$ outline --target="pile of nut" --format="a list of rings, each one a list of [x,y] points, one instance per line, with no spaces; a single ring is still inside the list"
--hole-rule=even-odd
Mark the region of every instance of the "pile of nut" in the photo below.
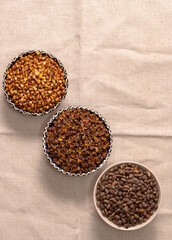
[[[128,228],[147,221],[150,217],[155,212],[158,207],[159,196],[159,192],[157,183],[155,179],[151,173],[135,164],[125,163],[117,166],[113,167],[107,172],[102,176],[98,183],[96,195],[97,205],[100,209],[103,216],[107,217],[110,222],[111,220],[114,224]]]
[[[62,169],[66,172],[80,174],[90,172],[98,167],[106,157],[110,146],[110,136],[109,131],[105,125],[102,119],[94,113],[88,110],[81,108],[73,108],[64,111],[57,116],[50,125],[46,133],[46,150],[50,158]]]
[[[43,113],[54,107],[61,99],[65,92],[66,81],[65,78],[64,73],[60,65],[52,58],[45,54],[38,52],[34,52],[22,56],[17,59],[6,72],[6,80],[5,89],[8,96],[11,101],[17,108],[27,112],[34,113]]]

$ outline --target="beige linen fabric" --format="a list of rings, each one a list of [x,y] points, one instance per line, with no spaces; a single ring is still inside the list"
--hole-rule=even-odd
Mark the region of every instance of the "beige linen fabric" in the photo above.
[[[1,156],[0,179],[0,240],[113,240],[143,240],[170,240],[172,235],[172,185],[171,181],[172,175],[172,71],[172,1],[168,0],[60,0],[0,0],[0,70],[1,80],[7,64],[17,55],[22,52],[33,49],[44,50],[53,54],[62,61],[68,73],[69,81],[69,87],[66,99],[62,103],[59,109],[72,105],[81,105],[88,106],[96,110],[104,116],[111,127],[114,141],[112,155],[102,169],[86,177],[69,177],[58,172],[49,164],[44,155],[42,147],[42,133],[47,122],[54,113],[41,117],[28,117],[17,112],[9,106],[3,94],[2,85],[0,94],[0,152]],[[94,185],[99,174],[111,164],[128,160],[135,161],[146,165],[157,175],[161,185],[162,193],[162,203],[159,213],[154,221],[145,228],[132,232],[121,232],[110,227],[101,220],[94,207],[92,195]]]

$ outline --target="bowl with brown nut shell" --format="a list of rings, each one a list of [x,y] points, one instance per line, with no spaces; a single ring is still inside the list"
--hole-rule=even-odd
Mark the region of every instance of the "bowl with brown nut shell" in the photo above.
[[[48,113],[57,108],[66,95],[68,86],[68,82],[67,73],[62,64],[56,57],[44,51],[36,50],[38,51],[33,50],[26,52],[20,54],[10,62],[10,63],[7,67],[3,77],[4,78],[3,83],[4,93],[7,100],[14,109],[24,114],[35,116],[40,116]]]
[[[150,223],[154,219],[158,212],[160,206],[161,198],[161,192],[159,183],[157,179],[150,169],[143,165],[139,163],[131,162],[123,162],[119,163],[116,163],[104,170],[98,178],[95,185],[93,193],[93,198],[96,210],[102,220],[112,227],[117,229],[126,231],[135,230],[143,227]]]
[[[68,107],[60,111],[55,115],[51,118],[47,125],[43,134],[43,144],[44,152],[51,164],[57,169],[63,173],[72,176],[85,176],[95,171],[103,166],[108,159],[110,155],[112,147],[112,134],[110,128],[104,118],[100,114],[90,108],[77,106],[75,107]]]

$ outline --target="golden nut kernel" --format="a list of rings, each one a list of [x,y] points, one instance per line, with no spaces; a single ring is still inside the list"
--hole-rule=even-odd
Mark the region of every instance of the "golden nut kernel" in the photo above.
[[[55,106],[60,101],[62,97],[65,93],[66,85],[66,78],[62,75],[63,71],[60,65],[53,59],[47,55],[37,52],[29,53],[22,56],[17,59],[6,72],[6,76],[5,89],[7,93],[9,98],[14,105],[20,109],[32,113],[42,113],[47,111]],[[59,78],[63,80],[60,83]]]

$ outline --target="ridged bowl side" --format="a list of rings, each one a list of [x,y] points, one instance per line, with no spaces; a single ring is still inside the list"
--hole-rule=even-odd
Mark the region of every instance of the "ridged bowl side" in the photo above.
[[[107,161],[110,155],[112,148],[112,141],[113,143],[112,137],[112,133],[109,126],[104,118],[97,112],[87,107],[79,106],[71,106],[56,112],[58,113],[54,115],[47,124],[47,125],[43,134],[43,144],[44,152],[51,165],[53,165],[56,169],[64,174],[66,174],[70,176],[86,176],[94,172],[102,167]],[[72,109],[78,109],[76,108],[84,109],[89,111],[95,114],[103,121],[105,125],[108,130],[110,138],[109,144],[109,148],[105,159],[100,163],[102,164],[99,165],[94,169],[90,172],[80,174],[78,173],[73,173],[67,172],[65,171],[61,168],[51,159],[46,151],[47,150],[46,143],[46,134],[48,130],[48,129],[54,120],[55,119],[59,116],[58,115],[67,110]]]
[[[17,111],[23,114],[31,116],[40,116],[45,115],[51,112],[56,109],[65,98],[67,93],[68,85],[68,80],[67,73],[63,65],[60,61],[60,60],[56,58],[56,57],[51,54],[44,51],[38,50],[33,50],[25,52],[24,52],[20,54],[11,61],[8,65],[4,73],[3,78],[3,88],[5,96],[10,105]],[[6,73],[13,64],[22,56],[23,56],[34,53],[34,52],[38,52],[42,54],[46,54],[47,55],[58,63],[62,69],[62,71],[63,71],[66,83],[65,86],[65,92],[62,97],[60,101],[52,108],[51,108],[46,111],[42,113],[31,113],[23,110],[15,106],[15,104],[10,100],[8,95],[6,91]]]

